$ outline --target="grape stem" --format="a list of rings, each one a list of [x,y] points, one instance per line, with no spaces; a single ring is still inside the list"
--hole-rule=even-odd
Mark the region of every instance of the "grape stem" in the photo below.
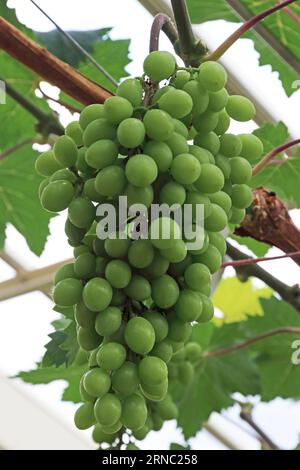
[[[260,263],[261,262],[277,260],[287,258],[291,258],[291,257],[300,255],[300,251],[296,251],[298,252],[289,253],[282,255],[270,257],[250,258],[251,259],[240,260],[228,262],[223,263],[221,267],[223,268],[230,267],[234,267],[251,265]]]
[[[249,264],[245,265],[238,265],[233,266],[241,282],[246,282],[249,278],[253,276],[262,281],[280,295],[282,299],[291,305],[300,313],[300,289],[298,285],[290,286],[284,283],[262,268],[256,264]],[[236,260],[247,260],[251,259],[251,258],[232,245],[227,241],[227,254],[231,259]]]
[[[226,355],[246,348],[250,346],[255,343],[270,337],[275,336],[279,334],[287,334],[300,335],[300,327],[293,327],[287,326],[285,327],[281,327],[268,331],[256,336],[250,338],[240,343],[230,346],[226,348],[220,349],[214,351],[210,351],[205,354],[206,357],[216,357]]]
[[[178,33],[175,25],[171,19],[166,15],[162,13],[158,13],[154,18],[152,25],[150,37],[150,53],[159,50],[159,39],[161,31],[162,31],[166,34],[170,41],[174,45],[178,39]]]
[[[260,172],[279,154],[290,148],[300,144],[300,139],[296,139],[296,140],[291,141],[282,145],[281,145],[274,149],[264,157],[263,158],[259,163],[255,165],[252,172],[253,176],[257,175]]]
[[[205,57],[205,61],[212,60],[217,61],[226,53],[229,48],[249,30],[253,28],[256,24],[260,23],[263,19],[280,10],[295,2],[297,0],[286,0],[258,14],[251,18],[247,21],[231,35],[213,52]]]

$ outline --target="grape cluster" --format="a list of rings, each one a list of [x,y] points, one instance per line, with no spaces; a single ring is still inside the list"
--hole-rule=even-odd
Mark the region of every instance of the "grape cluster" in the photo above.
[[[102,104],[90,105],[82,111],[79,121],[70,124],[51,150],[39,156],[36,163],[37,172],[45,177],[40,188],[41,203],[46,210],[53,212],[68,210],[65,232],[74,251],[74,262],[63,267],[56,274],[53,296],[56,304],[63,307],[74,306],[78,342],[81,348],[89,353],[89,369],[82,378],[80,388],[83,403],[75,413],[75,424],[80,430],[94,426],[93,436],[96,443],[113,445],[120,434],[128,430],[138,439],[143,439],[150,430],[159,430],[165,420],[177,418],[178,409],[169,392],[169,381],[179,381],[186,385],[193,380],[194,368],[201,357],[201,349],[197,343],[189,342],[194,324],[211,321],[214,310],[210,298],[212,274],[219,270],[227,247],[222,232],[228,224],[239,224],[245,216],[245,209],[251,204],[252,194],[248,185],[252,172],[249,160],[259,157],[263,150],[261,141],[253,135],[234,135],[227,133],[231,119],[244,122],[254,118],[255,108],[247,98],[229,95],[225,88],[227,76],[223,67],[215,62],[205,62],[197,69],[178,69],[174,57],[167,52],[152,52],[144,62],[144,76],[140,79],[128,79],[121,83],[115,95]],[[204,205],[204,245],[196,250],[189,250],[179,226],[172,217],[161,217],[151,222],[148,239],[131,239],[129,229],[127,239],[118,230],[113,237],[102,240],[96,236],[96,226],[100,219],[96,214],[97,205],[109,202],[118,208],[119,195],[127,196],[129,206],[140,202],[149,208],[153,202],[169,204],[192,204],[193,214],[198,204]],[[167,226],[170,236],[166,239],[162,236]],[[167,81],[162,87],[157,84],[163,80]]]

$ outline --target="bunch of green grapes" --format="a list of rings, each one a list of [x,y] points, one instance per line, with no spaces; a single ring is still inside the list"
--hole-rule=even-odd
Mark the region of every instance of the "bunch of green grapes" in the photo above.
[[[89,353],[89,369],[82,378],[80,388],[83,403],[75,413],[75,424],[80,430],[94,426],[93,436],[96,443],[113,445],[119,435],[130,430],[136,439],[143,439],[150,430],[159,430],[165,420],[177,418],[177,406],[169,392],[169,381],[180,381],[185,384],[193,380],[194,368],[202,354],[199,345],[189,341],[194,324],[210,321],[215,313],[210,299],[212,275],[219,270],[226,251],[226,244],[222,233],[228,224],[239,224],[245,216],[245,209],[251,204],[252,194],[248,185],[252,172],[249,160],[259,157],[263,150],[261,141],[253,135],[237,136],[227,133],[231,119],[244,122],[254,118],[255,108],[248,99],[240,96],[229,96],[225,88],[227,76],[223,67],[215,62],[205,62],[197,69],[178,70],[174,56],[166,52],[153,52],[145,59],[143,79],[126,79],[118,88],[116,94],[103,104],[92,104],[82,111],[79,121],[70,124],[51,150],[38,157],[36,164],[37,172],[46,177],[40,188],[41,203],[46,210],[56,213],[68,209],[65,231],[70,245],[74,248],[74,262],[63,267],[56,273],[53,297],[56,304],[63,307],[73,306],[79,346]],[[127,196],[129,206],[139,203],[150,209],[152,203],[191,205],[193,218],[200,203],[204,208],[204,234],[202,246],[196,250],[189,248],[179,225],[172,216],[158,218],[151,222],[148,239],[134,239],[119,228],[113,237],[102,240],[96,236],[97,223],[101,220],[96,214],[98,205],[109,202],[118,208],[119,196]],[[166,228],[169,233],[168,238],[163,237]],[[167,81],[159,88],[161,80]]]

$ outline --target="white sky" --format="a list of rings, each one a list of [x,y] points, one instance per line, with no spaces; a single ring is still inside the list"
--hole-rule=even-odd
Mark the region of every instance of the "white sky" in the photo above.
[[[136,0],[111,0],[104,2],[97,0],[73,1],[70,9],[70,0],[39,0],[39,4],[66,30],[84,30],[112,26],[112,38],[132,38],[130,53],[132,61],[127,70],[134,75],[141,73],[142,61],[148,50],[149,33],[151,25],[151,17]],[[31,369],[39,359],[50,330],[49,325],[56,317],[51,302],[40,293],[34,293],[1,303],[0,354],[0,372],[10,375],[16,374],[20,370]],[[285,95],[276,73],[272,73],[269,66],[258,68],[258,56],[249,40],[242,40],[225,55],[224,62],[249,89],[270,109],[276,120],[282,119],[288,125],[292,135],[299,136],[300,91],[296,93],[289,100]],[[300,406],[292,403],[277,400],[271,404],[257,406],[255,414],[258,421],[281,446],[291,448],[297,444],[300,431]],[[8,234],[7,250],[15,256],[30,269],[42,267],[72,256],[72,251],[65,241],[63,227],[64,215],[53,220],[51,224],[51,233],[44,253],[40,259],[30,253],[23,239],[13,228],[9,227]],[[59,400],[64,383],[56,383],[45,386],[20,385],[59,417],[71,425],[74,406]],[[52,26],[28,0],[9,0],[9,6],[16,6],[19,19],[30,27],[40,31],[52,30]],[[291,284],[299,282],[299,268],[288,260],[264,263],[264,267],[283,280]],[[168,423],[161,433],[152,433],[141,447],[155,449],[167,448],[168,442],[175,440],[179,443],[180,437],[173,423]],[[210,47],[215,47],[236,27],[221,21],[211,25],[203,25],[199,29]],[[193,443],[194,448],[206,448],[217,449],[223,447],[206,432],[202,432]],[[0,261],[0,281],[8,279],[14,275],[12,270]],[[251,131],[255,125],[251,124],[246,126],[236,124],[231,130],[238,132]],[[161,49],[171,49],[167,39],[161,36]],[[255,448],[255,442],[250,438],[243,443],[250,448]],[[230,416],[237,420],[237,409],[230,411]],[[298,211],[294,211],[294,220],[300,222]],[[69,115],[64,113],[64,121],[69,120]],[[270,253],[278,254],[278,250],[272,249]]]

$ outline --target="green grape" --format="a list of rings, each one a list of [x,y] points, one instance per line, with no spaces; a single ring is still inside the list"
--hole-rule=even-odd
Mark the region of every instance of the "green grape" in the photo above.
[[[75,262],[74,266],[74,270],[78,278],[84,279],[88,279],[94,275],[96,267],[96,260],[93,254],[89,253],[84,253],[80,255],[79,255]]]
[[[190,154],[182,154],[175,157],[172,164],[171,169],[171,173],[173,177],[178,183],[187,185],[192,184],[197,181],[200,175],[201,171],[201,166],[197,158]]]
[[[143,397],[137,394],[133,394],[125,398],[122,404],[122,413],[121,418],[123,425],[127,428],[131,430],[137,430],[141,428],[145,425],[147,419],[148,413],[146,403]]]
[[[50,178],[46,178],[42,180],[39,186],[38,193],[40,201],[41,200],[42,194],[44,190],[48,185],[50,181]]]
[[[249,121],[254,118],[256,114],[256,110],[254,104],[247,98],[243,96],[236,95],[230,96],[226,108],[227,114],[236,121],[245,122]]]
[[[168,333],[168,323],[166,319],[161,313],[154,311],[150,310],[143,313],[143,318],[144,318],[150,322],[154,329],[155,333],[155,341],[156,343],[160,343],[162,341],[167,337]]]
[[[131,117],[133,113],[133,108],[131,103],[125,98],[118,96],[112,96],[105,101],[104,106],[105,113],[107,120],[113,124],[119,124],[126,119]]]
[[[189,134],[189,130],[185,124],[181,121],[177,119],[173,119],[174,127],[174,132],[180,135],[186,139],[187,140],[188,140]]]
[[[224,176],[222,172],[219,168],[214,165],[209,163],[210,164],[203,164],[201,168],[201,174],[195,184],[196,188],[200,191],[204,193],[210,194],[215,193],[219,191],[223,188],[224,184]]]
[[[108,344],[106,343],[114,342],[119,343],[125,346],[126,345],[125,338],[124,336],[125,332],[126,323],[122,321],[120,328],[113,334],[109,336],[106,336],[103,340],[103,344]]]
[[[220,149],[220,142],[219,137],[212,131],[205,134],[201,133],[197,134],[194,140],[195,145],[201,148],[203,154],[203,149],[205,149],[212,153],[213,155],[217,155]],[[199,163],[208,163],[210,162],[206,159],[207,160]]]
[[[85,328],[93,328],[95,324],[95,320],[96,316],[95,312],[91,312],[84,304],[82,301],[75,306],[75,310],[74,314],[76,322],[80,327]]]
[[[171,343],[168,341],[160,341],[162,342],[156,344],[150,353],[151,356],[155,356],[161,359],[166,363],[167,363],[171,360],[173,353],[173,349]]]
[[[96,261],[95,274],[100,277],[103,277],[104,273],[105,275],[105,270],[108,263],[108,259],[100,256],[98,257],[96,257]]]
[[[82,243],[82,241],[84,238],[86,234],[86,229],[82,228],[75,227],[69,219],[67,219],[65,225],[65,233],[67,236],[70,243],[70,241],[76,246],[77,246]]]
[[[177,282],[170,276],[166,274],[154,280],[152,284],[152,297],[154,302],[158,307],[163,309],[167,309],[173,306],[177,301],[179,294],[179,288]]]
[[[54,148],[54,155],[56,159],[61,166],[65,168],[74,166],[76,163],[78,155],[78,150],[76,145],[72,138],[68,136],[64,135],[59,137],[55,143]]]
[[[85,157],[87,149],[86,147],[82,147],[78,149],[78,156],[76,164],[76,167],[81,174],[85,176],[92,176],[94,172],[94,169],[89,166],[86,161]]]
[[[235,225],[239,225],[244,219],[246,215],[246,213],[245,209],[240,209],[233,207],[232,210],[231,216],[229,220],[230,223]]]
[[[68,215],[69,219],[74,226],[80,228],[89,228],[93,222],[95,218],[96,210],[94,206],[91,201],[83,197],[78,197],[70,203],[69,208]]]
[[[215,165],[221,170],[223,174],[225,179],[230,179],[231,171],[230,160],[226,157],[220,154],[215,157]]]
[[[116,395],[111,393],[107,393],[107,394],[97,400],[95,404],[94,411],[95,417],[98,423],[104,426],[111,426],[115,424],[120,420],[122,411],[122,405],[120,399]]]
[[[77,178],[75,174],[71,170],[67,169],[61,169],[53,173],[53,174],[50,178],[50,182],[62,180],[66,180],[69,181],[74,184],[77,182]]]
[[[127,451],[136,451],[141,449],[139,448],[135,445],[136,444],[131,443],[129,443],[126,448]]]
[[[138,367],[139,377],[142,383],[148,386],[154,385],[158,385],[166,381],[168,376],[168,369],[166,363],[159,358],[154,356],[147,356],[142,359],[139,363]]]
[[[166,396],[168,389],[168,380],[166,380],[156,385],[152,385],[141,383],[141,389],[143,394],[149,401],[156,402],[161,401]]]
[[[193,101],[193,113],[196,114],[201,114],[207,110],[209,102],[209,95],[207,91],[199,82],[195,80],[190,81],[184,85],[183,90],[191,96]]]
[[[75,425],[78,429],[83,430],[84,430],[88,429],[95,424],[94,407],[92,403],[84,403],[76,410],[74,418]]]
[[[222,258],[220,253],[216,247],[212,245],[209,245],[205,252],[201,254],[194,257],[195,262],[198,262],[203,264],[207,266],[212,274],[216,273],[220,269],[222,262]]]
[[[155,431],[159,431],[162,427],[164,423],[163,419],[157,414],[155,413],[152,414],[153,426],[153,430]]]
[[[249,162],[245,159],[241,157],[235,157],[231,159],[230,158],[231,172],[231,179],[233,184],[241,184],[248,183],[250,180],[252,176],[252,168]]]
[[[113,140],[116,138],[116,127],[110,123],[107,119],[101,118],[93,121],[88,125],[84,131],[83,138],[84,144],[87,148],[94,143],[102,139]]]
[[[225,256],[227,249],[226,241],[221,233],[211,232],[209,234],[209,243],[217,248],[223,258]]]
[[[220,191],[210,195],[209,197],[212,203],[216,204],[219,206],[228,214],[231,209],[232,205],[232,203],[231,199],[228,194],[222,191]]]
[[[232,193],[231,197],[233,206],[236,208],[240,209],[244,209],[250,206],[253,200],[253,194],[251,188],[245,184],[235,184],[232,189]]]
[[[83,378],[83,384],[85,389],[87,393],[93,397],[98,398],[106,394],[110,389],[111,385],[111,381],[109,375],[103,370],[99,368],[93,368],[86,373]]]
[[[178,72],[177,70],[176,76],[172,82],[176,89],[182,89],[186,83],[188,83],[191,77],[190,73],[188,71],[184,70],[179,70]]]
[[[118,155],[118,148],[115,142],[110,140],[104,139],[95,142],[89,147],[87,151],[85,156],[87,164],[91,167],[97,169],[102,169],[114,163]]]
[[[215,130],[216,127],[218,123],[219,117],[219,113],[218,113],[208,110],[203,113],[198,115],[193,116],[193,125],[198,132],[203,134],[208,133]]]
[[[79,148],[80,147],[83,145],[83,132],[78,121],[73,121],[75,122],[72,122],[67,126],[65,130],[65,134],[71,138]]]
[[[203,295],[201,296],[202,300],[203,308],[201,316],[197,319],[198,323],[204,323],[208,322],[213,318],[214,314],[214,309],[213,304],[210,298],[206,296]]]
[[[98,193],[103,196],[112,197],[116,196],[122,193],[125,187],[126,181],[125,171],[120,166],[112,165],[105,168],[99,172],[96,178],[95,183],[95,188]]]
[[[144,440],[150,431],[149,425],[148,427],[147,425],[147,421],[146,423],[143,427],[139,429],[134,431],[133,434],[134,438],[138,440]]]
[[[104,105],[100,104],[93,104],[84,108],[80,114],[79,123],[83,131],[84,131],[91,122],[105,117]]]
[[[160,173],[164,173],[167,172],[171,165],[173,157],[172,151],[171,150],[166,143],[154,141],[153,140],[147,142],[142,150],[146,153],[145,154],[150,156],[155,162],[157,166]]]
[[[132,362],[127,361],[117,370],[116,370],[112,376],[112,386],[114,390],[118,393],[123,396],[129,396],[133,394],[137,389],[139,384],[138,369],[136,364]]]
[[[74,263],[70,263],[61,267],[56,273],[54,279],[54,283],[55,285],[59,283],[60,281],[71,278],[75,278],[77,277],[74,270]]]
[[[239,155],[245,158],[251,162],[252,161],[258,160],[263,154],[264,150],[264,146],[262,142],[256,135],[252,134],[243,134],[239,136],[239,138],[242,144],[242,148]]]
[[[172,361],[177,367],[178,363],[179,363],[185,360],[186,356],[186,351],[184,347],[183,347],[177,351],[173,356]],[[185,324],[186,326],[186,323]]]
[[[83,382],[84,377],[83,375],[80,381],[79,390],[82,401],[89,402],[94,402],[94,397],[90,396],[86,391],[84,387]]]
[[[111,306],[99,313],[96,318],[95,323],[95,329],[97,333],[101,336],[108,336],[112,335],[117,332],[121,325],[122,321],[122,312],[118,307]]]
[[[216,92],[210,92],[209,95],[209,102],[208,109],[215,112],[218,112],[225,108],[228,102],[229,96],[227,90],[224,88]]]
[[[99,347],[100,343],[101,343],[101,339],[94,329],[95,328],[87,328],[79,327],[77,331],[77,337],[78,343],[81,348],[86,351],[92,351],[98,347]]]
[[[220,142],[221,144],[220,149],[220,153],[226,157],[231,158],[229,157],[234,157],[239,156],[242,149],[242,143],[240,138],[239,137],[232,134],[225,134],[220,137]]]
[[[202,304],[201,299],[198,293],[188,289],[184,290],[181,290],[178,300],[175,306],[175,310],[176,316],[180,319],[185,322],[189,322],[194,321],[201,315],[202,309]]]
[[[72,184],[68,181],[60,180],[49,183],[43,191],[41,198],[41,203],[43,207],[47,210],[51,212],[60,212],[66,209],[70,204],[75,194],[75,190]]]
[[[95,178],[91,178],[86,181],[85,181],[83,189],[83,194],[85,197],[86,198],[90,200],[90,201],[99,202],[101,203],[104,202],[104,197],[102,196],[96,191],[95,186]]]
[[[192,330],[192,326],[184,320],[184,321],[178,318],[174,317],[169,320],[169,330],[168,339],[174,342],[178,343],[182,343],[186,342],[189,338]],[[196,296],[198,295],[194,293]]]
[[[65,279],[61,281],[56,285],[54,289],[53,296],[54,302],[58,305],[63,307],[67,307],[72,306],[80,302],[82,296],[82,292],[83,286],[79,279],[69,278],[70,279]]]
[[[155,252],[153,260],[151,264],[145,269],[145,273],[151,277],[149,278],[155,278],[160,277],[165,274],[168,270],[169,266],[170,263],[164,257],[163,258],[159,252]]]
[[[35,169],[38,174],[45,177],[53,175],[56,171],[60,170],[62,167],[59,162],[55,159],[53,150],[49,150],[49,151],[42,153],[37,159],[35,163]]]
[[[218,121],[218,123],[214,130],[214,131],[217,135],[221,135],[226,133],[230,126],[230,117],[227,113],[226,110],[222,110],[219,114]]]
[[[222,190],[224,191],[222,192],[226,192],[230,197],[232,193],[232,184],[230,180],[225,180],[225,182]]]
[[[127,99],[131,104],[135,107],[141,106],[143,97],[143,88],[141,83],[140,80],[130,78],[125,80],[118,86],[117,93],[116,91],[117,95]]]
[[[197,206],[202,205],[204,206],[204,218],[207,218],[211,213],[211,203],[209,197],[203,194],[196,192],[188,192],[187,195],[186,200],[186,204],[191,204],[192,206],[192,213],[193,219],[195,222],[197,215]]]
[[[128,253],[128,258],[129,262],[133,267],[141,269],[148,267],[152,262],[154,258],[154,248],[149,240],[140,239],[133,242],[130,246]]]
[[[182,362],[184,363],[179,364],[179,374],[178,372],[179,381],[184,385],[189,385],[193,380],[195,373],[194,367],[193,366],[190,362],[186,361]]]
[[[165,111],[170,114],[174,118],[183,118],[191,112],[193,108],[193,101],[190,95],[186,92],[182,90],[175,90],[171,93],[166,93],[160,98],[158,102],[159,108]]]
[[[153,201],[154,197],[153,187],[149,186],[141,188],[134,186],[130,184],[126,187],[124,195],[127,196],[127,201],[128,207],[130,207],[135,204],[142,204],[148,208],[149,207],[150,207]]]
[[[176,240],[174,244],[170,248],[163,250],[161,250],[161,254],[169,261],[172,263],[179,263],[183,261],[186,258],[187,254],[187,248],[185,242],[181,240]]]
[[[104,243],[105,250],[107,254],[108,255],[113,258],[122,258],[126,256],[128,252],[130,245],[130,240],[127,238],[121,238],[121,237],[126,234],[119,233],[115,234],[115,238],[107,238]]]
[[[124,346],[116,342],[109,342],[103,345],[102,345],[97,354],[97,362],[99,366],[103,369],[108,371],[112,370],[116,370],[121,367],[124,363],[126,359],[126,350]]]
[[[116,288],[121,289],[125,288],[129,283],[132,275],[130,266],[124,261],[120,260],[111,260],[107,265],[105,271],[105,276],[107,280],[108,280],[112,287]]]
[[[104,443],[111,444],[115,441],[116,436],[107,434],[103,431],[103,427],[98,424],[96,424],[93,430],[92,437],[95,443],[100,444]]]
[[[162,217],[154,220],[151,224],[149,231],[150,239],[152,243],[156,248],[161,249],[166,249],[171,248],[175,241],[181,239],[181,231],[179,226],[176,221],[168,217]]]
[[[162,188],[160,192],[160,203],[162,204],[166,204],[171,207],[174,204],[178,204],[182,206],[184,203],[186,199],[186,191],[184,187],[178,183],[173,181],[169,181],[169,182],[165,184]]]
[[[202,348],[199,343],[194,342],[190,342],[186,344],[185,348],[186,358],[193,363],[194,363],[201,359],[201,358],[203,354]],[[202,312],[202,314],[201,317],[203,314]]]
[[[176,62],[174,56],[168,52],[164,51],[154,51],[149,54],[146,58],[143,65],[144,71],[147,76],[152,80],[158,82],[168,78],[175,73],[176,66]]]
[[[168,420],[175,419],[178,417],[178,409],[176,405],[174,403],[170,395],[167,395],[164,399],[156,404],[156,411],[160,417],[161,416],[164,420]]]
[[[133,118],[128,118],[121,122],[118,128],[117,135],[119,143],[126,148],[130,149],[138,147],[143,143],[145,136],[145,128],[143,123],[139,119]]]
[[[149,321],[144,318],[140,317],[134,317],[129,320],[125,329],[125,339],[126,343],[132,351],[138,354],[144,355],[151,351],[154,345],[155,341],[155,331],[152,325]]]
[[[174,87],[168,85],[160,88],[155,92],[153,96],[152,101],[153,104],[157,104],[160,98],[166,93],[171,92],[169,91],[174,91]]]
[[[97,312],[106,309],[109,305],[111,301],[112,297],[112,288],[110,284],[104,279],[100,278],[95,278],[88,281],[83,290],[83,300],[88,309],[92,311]]]
[[[147,111],[144,117],[144,124],[147,134],[149,138],[157,141],[164,141],[170,138],[174,131],[174,123],[171,118],[169,114],[168,114],[162,110],[156,109],[151,110]]]
[[[126,288],[125,291],[128,296],[132,299],[137,301],[142,302],[150,298],[151,294],[151,287],[149,282],[143,277],[139,275],[133,275],[129,284]]]
[[[171,135],[171,137],[166,140],[166,143],[169,147],[172,153],[173,157],[175,157],[178,155],[183,154],[187,154],[189,151],[189,147],[185,137],[175,132]]]
[[[131,184],[137,187],[146,187],[152,184],[156,180],[158,173],[158,169],[154,159],[153,159],[147,155],[142,154],[138,154],[130,158],[127,163],[125,172],[128,180]]]
[[[113,289],[113,296],[111,301],[111,305],[114,306],[119,306],[119,307],[123,305],[126,299],[126,297],[123,291],[117,289]]]
[[[196,145],[190,145],[189,148],[189,152],[197,158],[200,163],[201,164],[206,163],[210,163],[209,157],[209,153],[207,150]]]
[[[184,276],[185,282],[189,289],[197,291],[201,290],[201,285],[206,285],[211,283],[211,274],[209,270],[205,265],[198,263],[192,263],[185,271]]]
[[[216,62],[212,61],[208,61],[203,63],[202,63],[199,69],[199,82],[210,92],[217,92],[223,89],[226,84],[227,80],[227,74],[223,66]]]

